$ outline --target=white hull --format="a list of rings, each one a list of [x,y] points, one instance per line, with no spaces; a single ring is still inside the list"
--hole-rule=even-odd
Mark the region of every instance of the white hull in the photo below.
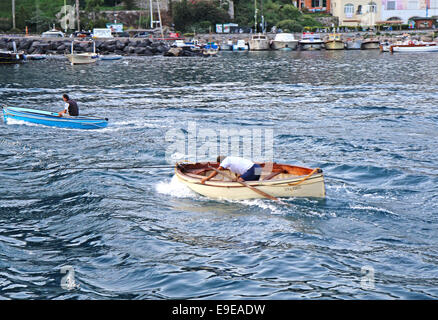
[[[97,60],[98,56],[94,53],[87,52],[85,53],[79,53],[71,54],[67,54],[67,57],[70,62],[72,65],[81,64],[88,64],[95,63],[98,59]]]
[[[377,41],[370,41],[368,42],[363,42],[362,45],[362,49],[366,50],[379,49],[380,49],[380,43]]]
[[[249,39],[249,50],[252,51],[256,51],[269,50],[270,48],[269,44],[269,40],[255,40],[251,39],[250,41]]]
[[[392,50],[392,52],[408,52],[406,53],[415,52],[438,52],[438,46],[436,45],[415,46],[400,46],[394,45],[390,47],[390,50]]]
[[[297,48],[298,44],[298,40],[290,41],[279,41],[273,40],[271,46],[273,50],[279,50],[287,48],[294,50]]]
[[[312,174],[302,175],[298,176],[285,173],[278,174],[275,178],[270,180],[248,181],[245,183],[271,196],[280,198],[301,197],[306,197],[325,198],[325,187],[323,173],[319,171]],[[249,199],[264,198],[264,196],[251,189],[236,182],[225,179],[220,180],[216,178],[206,182],[205,184],[201,184],[200,180],[213,171],[208,171],[203,175],[183,172],[176,167],[175,172],[178,179],[192,190],[206,197],[216,199],[241,200]],[[227,175],[231,175],[229,170],[223,170]]]
[[[302,50],[319,50],[322,48],[323,42],[317,41],[300,41],[300,45]]]
[[[346,49],[349,50],[360,50],[362,45],[362,41],[361,40],[357,40],[355,41],[347,41],[346,44]]]

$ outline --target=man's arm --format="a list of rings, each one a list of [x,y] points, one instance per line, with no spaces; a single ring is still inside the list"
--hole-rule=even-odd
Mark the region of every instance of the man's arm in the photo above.
[[[203,184],[205,184],[205,182],[211,179],[217,175],[219,173],[215,171],[213,171],[209,176],[202,179],[201,182]],[[218,170],[224,169],[220,166],[219,165]]]

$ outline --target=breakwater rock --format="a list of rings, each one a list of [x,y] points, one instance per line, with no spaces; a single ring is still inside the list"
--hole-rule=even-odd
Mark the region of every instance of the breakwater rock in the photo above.
[[[147,56],[158,55],[162,55],[169,51],[170,47],[169,43],[162,41],[155,42],[148,39],[117,38],[106,40],[95,40],[95,44],[96,52],[102,54],[135,55]],[[67,38],[52,39],[36,37],[2,37],[0,40],[0,49],[13,50],[13,42],[15,42],[17,50],[22,51],[26,54],[65,54],[71,52],[71,46],[73,39]],[[93,42],[74,41],[74,52],[93,52]]]

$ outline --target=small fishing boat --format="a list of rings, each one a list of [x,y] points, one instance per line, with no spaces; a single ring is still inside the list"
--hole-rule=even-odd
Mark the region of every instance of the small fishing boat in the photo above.
[[[3,117],[6,124],[10,118],[11,119],[18,120],[38,124],[65,128],[88,129],[98,129],[107,127],[108,123],[108,118],[102,119],[90,117],[79,116],[75,117],[67,116],[58,116],[58,113],[17,107],[2,107],[3,111]]]
[[[398,52],[405,52],[409,53],[414,52],[438,52],[438,45],[434,42],[428,42],[414,41],[410,40],[408,41],[396,44],[389,45],[389,49],[391,53]]]
[[[244,40],[237,40],[237,43],[232,45],[232,51],[246,51],[248,50],[248,46]]]
[[[270,48],[270,44],[269,40],[267,36],[262,34],[256,34],[258,35],[253,35],[249,41],[249,50],[252,51],[258,51],[269,50]]]
[[[299,42],[300,46],[302,50],[320,50],[322,47],[324,43],[319,34],[316,34],[312,32],[304,32],[303,31],[302,38]]]
[[[274,50],[283,50],[287,49],[294,50],[296,49],[298,45],[298,41],[294,36],[292,33],[279,33],[278,35],[277,33],[271,43],[271,48]]]
[[[113,61],[122,59],[122,56],[120,55],[99,55],[99,59],[101,60],[108,61]]]
[[[93,41],[81,41],[73,40],[71,43],[71,53],[66,55],[71,64],[71,65],[84,64],[89,64],[94,63],[98,60],[98,56],[96,53],[96,49],[95,42]],[[87,43],[92,42],[93,44],[93,52],[89,52],[77,53],[74,52],[74,42],[78,42]]]
[[[329,35],[328,39],[324,42],[326,51],[327,50],[343,50],[345,49],[345,45],[341,38],[341,35],[336,33],[332,33],[334,34],[329,34]]]
[[[347,39],[346,44],[346,49],[349,50],[361,50],[362,44],[362,39]]]
[[[13,51],[4,50],[0,50],[0,64],[15,64],[23,62],[25,58],[24,52],[20,51],[20,52],[17,51],[17,47],[15,42],[14,40],[12,44],[13,46]]]
[[[215,162],[202,163],[177,163],[175,167],[175,173],[178,179],[192,190],[197,193],[210,198],[220,199],[239,200],[259,198],[288,197],[308,197],[325,198],[325,186],[322,170],[318,168],[314,169],[307,168],[284,164],[270,163],[260,163],[262,170],[262,174],[259,180],[255,181],[247,181],[243,183],[235,181],[236,175],[228,170],[223,170],[212,179],[202,184],[201,179],[211,174],[212,172],[217,170],[220,164]]]
[[[361,47],[362,50],[367,50],[380,49],[380,41],[376,39],[367,39],[363,41]]]
[[[380,51],[383,52],[390,52],[390,48],[392,44],[387,40],[386,40],[382,42],[381,42],[379,46],[380,47]]]
[[[215,56],[217,55],[219,50],[219,46],[214,42],[208,42],[207,44],[203,46],[202,51],[203,55],[206,56]]]
[[[46,59],[47,56],[44,54],[27,54],[29,55],[25,55],[25,59],[28,60],[42,60]]]

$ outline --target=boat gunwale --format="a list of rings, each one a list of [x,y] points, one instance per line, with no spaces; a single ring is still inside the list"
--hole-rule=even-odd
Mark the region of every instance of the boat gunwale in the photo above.
[[[82,116],[78,116],[74,118],[68,117],[62,117],[58,116],[52,115],[41,113],[46,111],[30,109],[27,110],[33,110],[35,111],[27,111],[15,110],[16,109],[21,109],[17,107],[9,107],[2,109],[5,115],[15,116],[19,116],[28,117],[34,119],[42,119],[47,118],[51,121],[75,122],[83,122],[87,123],[100,122],[108,122],[108,119],[104,118],[94,118]],[[18,113],[18,115],[13,113],[13,112]]]
[[[262,186],[283,187],[290,184],[298,182],[304,178],[309,175],[303,174],[305,175],[295,176],[292,178],[276,179],[270,180],[266,180],[246,181],[249,185],[254,186]],[[206,176],[189,173],[191,174],[183,173],[177,164],[175,167],[175,172],[178,177],[190,183],[197,184],[201,184],[200,180]],[[245,188],[237,182],[233,181],[211,180],[204,184],[205,186],[216,187],[239,188]],[[320,172],[316,172],[306,179],[306,181],[318,179],[324,179],[324,175],[322,171]],[[284,163],[279,165],[285,165]]]

